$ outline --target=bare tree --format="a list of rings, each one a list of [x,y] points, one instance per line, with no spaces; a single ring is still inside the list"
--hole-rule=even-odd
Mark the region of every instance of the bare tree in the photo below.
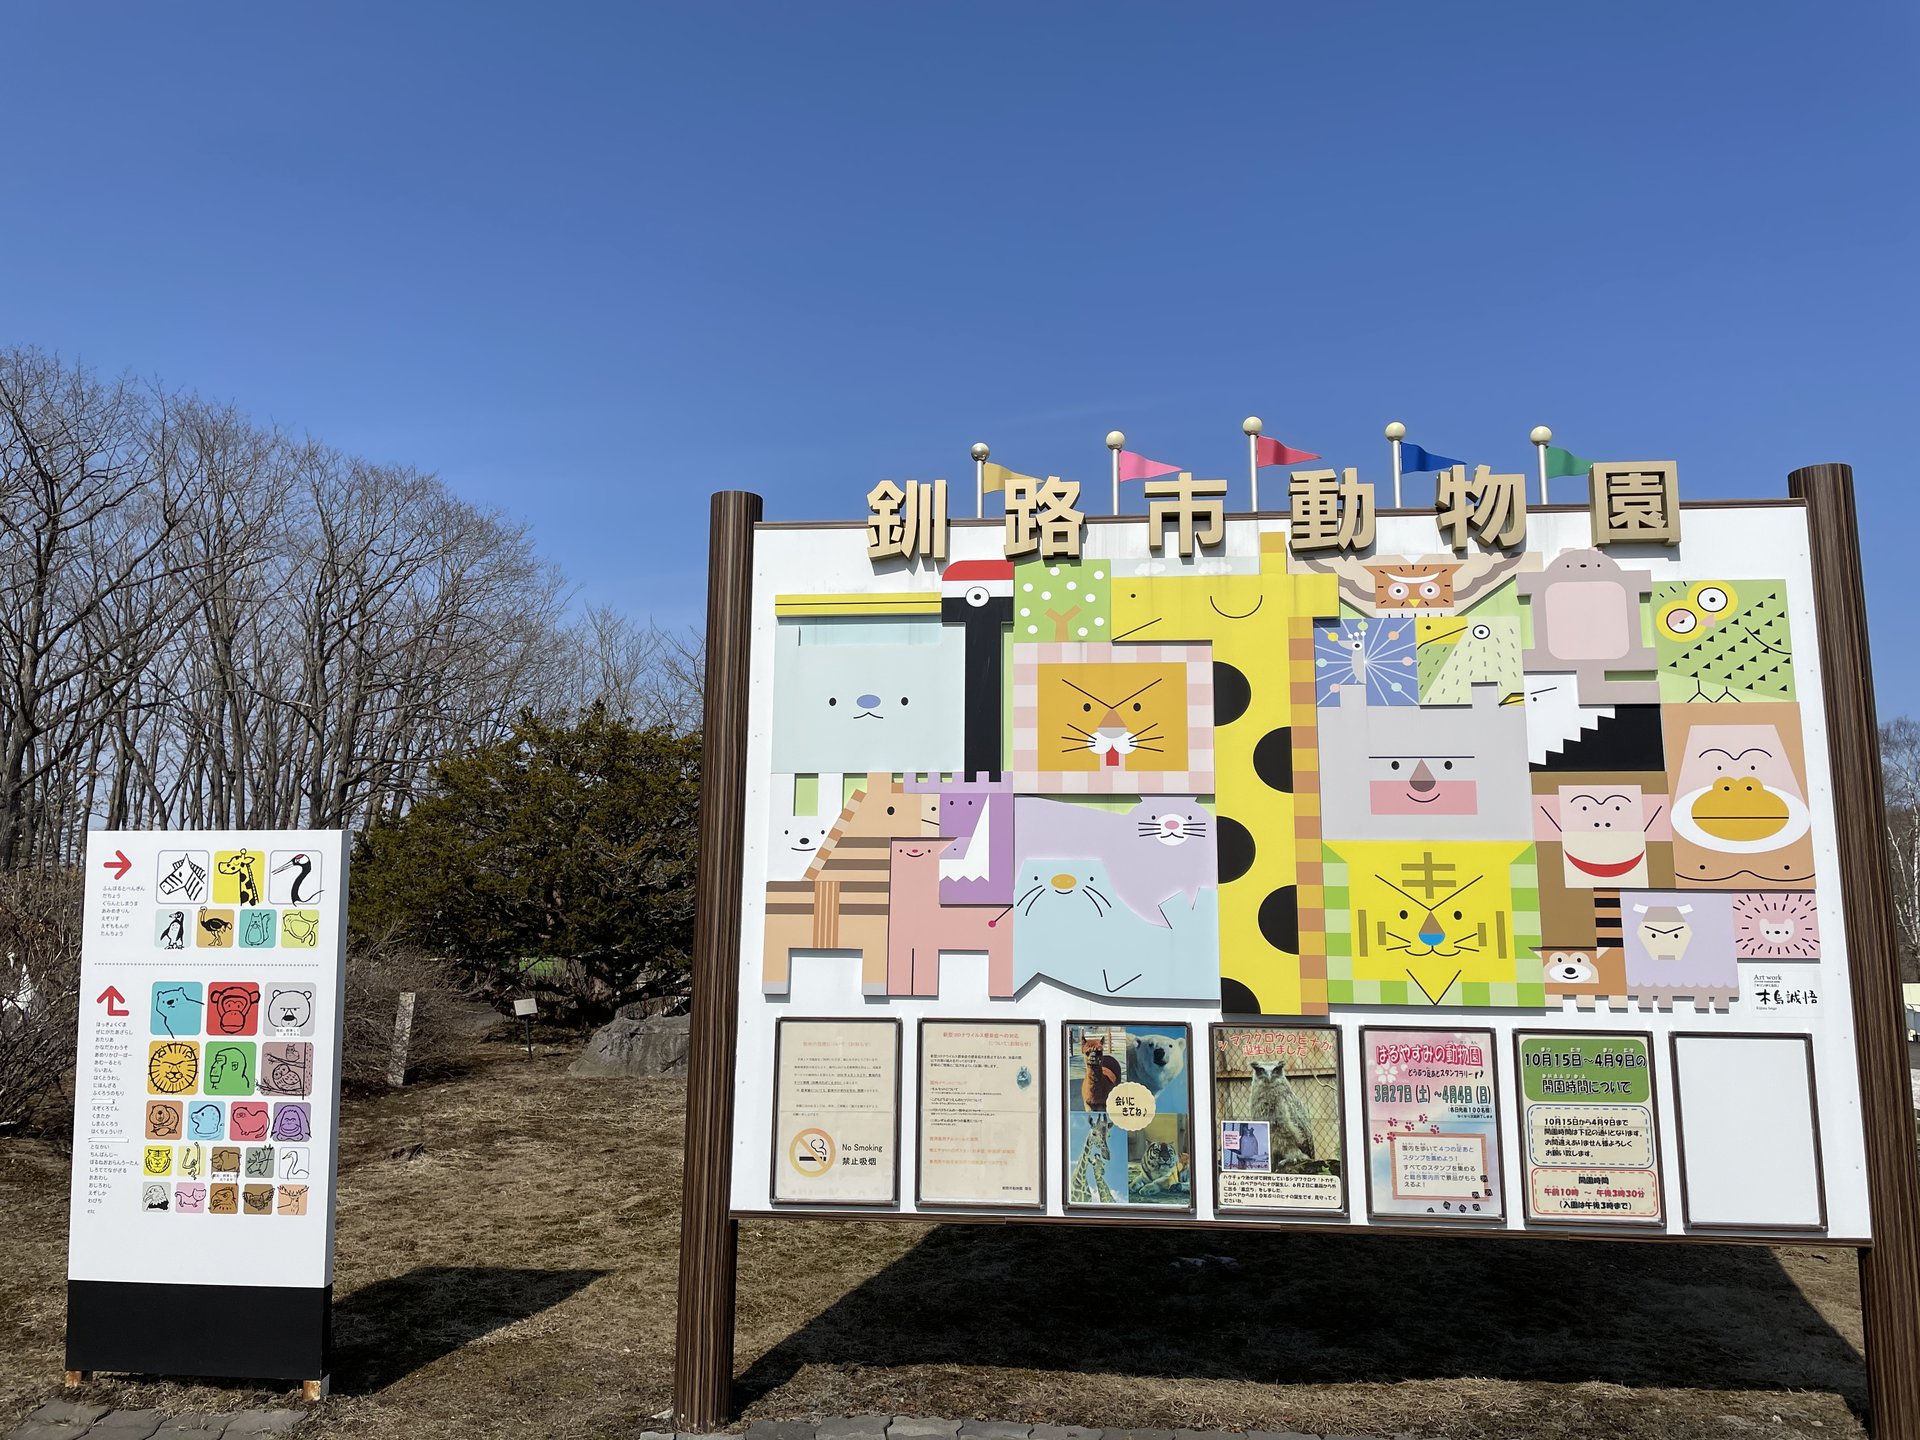
[[[1881,726],[1879,747],[1887,809],[1887,843],[1902,980],[1911,983],[1920,979],[1920,722],[1901,716]]]
[[[704,675],[704,645],[698,631],[671,631],[651,624],[638,624],[609,607],[587,608],[568,629],[542,708],[555,715],[579,714],[598,702],[608,713],[641,728],[660,727],[688,734],[700,726]]]
[[[7,663],[0,670],[0,869],[11,868],[77,818],[69,802],[76,783],[92,788],[100,755],[96,718],[114,709],[141,670],[151,644],[151,612],[172,562],[167,550],[185,510],[182,481],[143,440],[144,405],[128,384],[103,385],[84,372],[36,352],[0,353],[0,633]]]
[[[619,684],[635,704],[685,717],[685,698],[664,678],[697,672],[697,647],[683,637],[668,643],[603,613],[596,647],[562,624],[559,575],[537,554],[524,527],[460,501],[433,475],[370,463],[257,426],[230,408],[124,381],[110,383],[37,350],[0,351],[0,870],[72,862],[89,826],[360,826],[370,815],[403,811],[422,790],[432,763],[451,752],[501,737],[523,711],[574,707],[594,686]]]

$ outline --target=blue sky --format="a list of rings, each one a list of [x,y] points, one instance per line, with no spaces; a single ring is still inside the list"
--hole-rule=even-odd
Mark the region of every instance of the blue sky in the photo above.
[[[1918,12],[1910,5],[1666,4],[1177,5],[13,5],[3,21],[13,139],[0,211],[0,338],[191,387],[346,449],[439,472],[465,497],[524,516],[584,598],[677,624],[699,618],[708,490],[756,488],[775,518],[849,518],[881,475],[966,478],[974,439],[1016,468],[1099,479],[1112,426],[1145,453],[1237,476],[1244,414],[1264,415],[1269,433],[1384,480],[1380,426],[1397,417],[1430,449],[1520,469],[1534,423],[1586,456],[1677,457],[1690,496],[1778,495],[1794,465],[1849,459],[1859,479],[1881,713],[1920,713],[1906,590],[1920,503],[1913,466]]]

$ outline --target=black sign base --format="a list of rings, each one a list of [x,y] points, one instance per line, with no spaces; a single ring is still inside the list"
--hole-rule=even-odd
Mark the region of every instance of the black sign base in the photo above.
[[[316,1381],[329,1376],[331,1353],[331,1286],[313,1288],[106,1282],[69,1279],[65,1367],[70,1371],[105,1371],[154,1375]]]

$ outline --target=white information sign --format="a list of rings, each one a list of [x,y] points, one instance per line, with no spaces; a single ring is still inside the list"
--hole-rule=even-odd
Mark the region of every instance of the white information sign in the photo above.
[[[346,882],[341,833],[336,831],[221,831],[213,832],[98,832],[90,836],[87,862],[70,1217],[69,1278],[86,1281],[320,1287],[331,1283]]]

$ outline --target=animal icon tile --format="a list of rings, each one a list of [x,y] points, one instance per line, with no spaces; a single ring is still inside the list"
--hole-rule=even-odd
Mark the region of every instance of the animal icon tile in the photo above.
[[[1026,644],[1015,648],[1013,676],[1014,788],[1025,794],[1202,794],[1214,790],[1214,703],[1212,658],[1207,645]]]
[[[1665,703],[1738,703],[1790,701],[1795,698],[1793,651],[1784,582],[1775,579],[1663,582],[1653,587],[1660,698]]]

